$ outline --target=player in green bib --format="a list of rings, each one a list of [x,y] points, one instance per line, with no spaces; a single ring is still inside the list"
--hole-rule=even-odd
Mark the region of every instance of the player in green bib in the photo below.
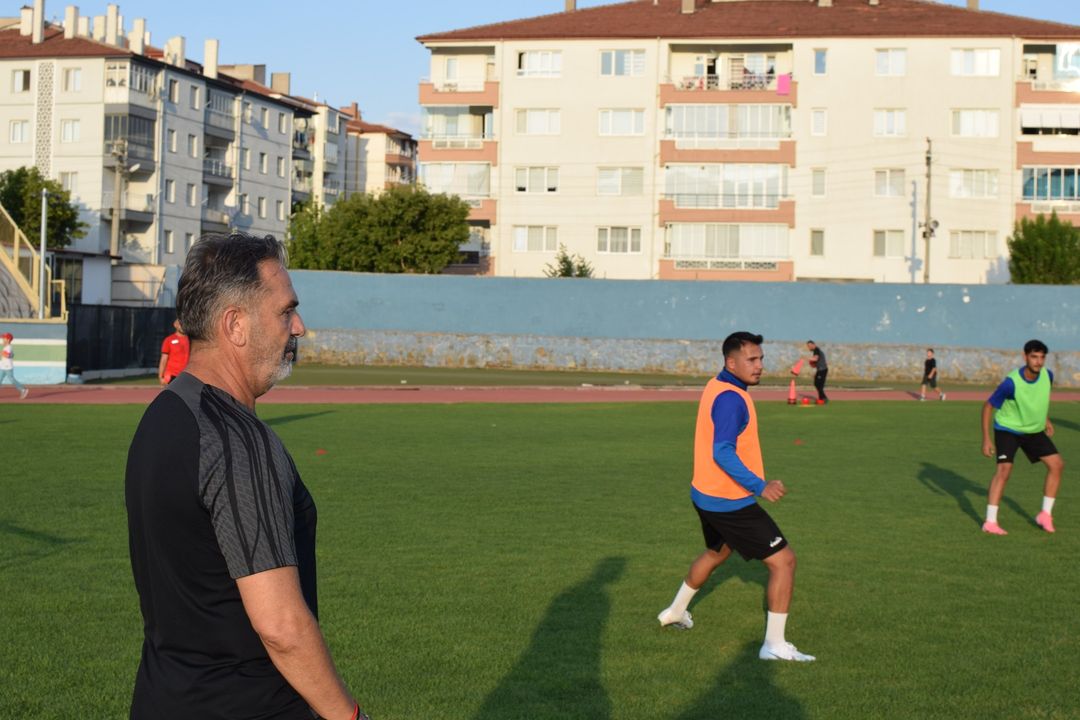
[[[982,413],[983,455],[997,458],[997,468],[989,487],[986,520],[981,528],[984,532],[997,535],[1008,534],[997,522],[998,507],[1011,472],[1017,450],[1023,450],[1031,463],[1042,462],[1047,468],[1042,507],[1035,522],[1048,533],[1054,533],[1052,510],[1060,483],[1064,462],[1051,439],[1055,430],[1048,416],[1053,377],[1052,371],[1044,368],[1048,347],[1039,340],[1031,340],[1024,345],[1025,366],[1010,372],[984,405]],[[993,440],[991,440],[991,420],[993,427]]]

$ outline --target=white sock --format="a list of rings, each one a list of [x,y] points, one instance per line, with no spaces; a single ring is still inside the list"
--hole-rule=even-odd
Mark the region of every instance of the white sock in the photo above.
[[[776,613],[769,611],[767,614],[767,622],[765,640],[765,644],[769,646],[780,646],[785,644],[785,629],[788,613]]]
[[[986,518],[986,522],[993,523],[997,524],[998,506],[996,505],[987,505]]]
[[[698,590],[691,587],[684,581],[677,593],[670,607],[670,609],[679,615],[686,611],[689,603]]]
[[[1052,514],[1052,510],[1055,500],[1055,498],[1044,496],[1042,503],[1042,511],[1048,514]]]

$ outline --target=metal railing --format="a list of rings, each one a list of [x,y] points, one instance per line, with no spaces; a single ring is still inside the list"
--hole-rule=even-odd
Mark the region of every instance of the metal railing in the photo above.
[[[779,267],[778,261],[755,260],[727,260],[705,259],[675,259],[675,269],[680,270],[737,270],[760,271],[776,271]]]
[[[117,153],[126,156],[129,167],[135,161],[154,161],[153,145],[133,140],[129,138],[120,138],[104,141],[104,152],[107,158],[113,158]]]
[[[154,213],[154,194],[148,193],[120,193],[120,211],[126,210],[144,213]],[[114,203],[115,195],[114,191],[104,191],[102,199],[102,209],[111,211],[115,207]]]
[[[323,183],[323,188],[324,192],[335,195],[339,193],[341,188],[341,184],[339,180],[335,178],[324,178]]]
[[[226,163],[225,161],[213,158],[205,158],[203,162],[204,173],[217,177],[228,179],[234,178],[234,168]]]
[[[483,148],[483,142],[495,139],[492,135],[454,134],[448,134],[426,133],[423,138],[431,141],[433,149],[478,149]]]
[[[460,78],[432,80],[428,78],[422,78],[421,83],[430,83],[436,92],[482,92],[485,88],[486,80],[483,78],[473,78]]]
[[[206,123],[212,126],[229,130],[235,130],[236,122],[236,118],[235,114],[211,107],[207,107],[205,113]]]
[[[775,90],[777,86],[777,73],[759,73],[735,68],[730,73],[722,74],[690,75],[672,79],[672,83],[680,90]]]
[[[40,300],[42,260],[38,251],[29,241],[4,208],[0,205],[0,261],[6,268],[25,297],[33,311],[37,314],[42,306]],[[67,319],[65,280],[53,280],[51,268],[46,264],[44,268],[45,285],[43,317],[49,318]],[[53,308],[53,295],[58,295],[60,302],[59,308]]]
[[[205,222],[225,225],[229,225],[229,213],[220,209],[203,207],[201,213],[201,219]]]

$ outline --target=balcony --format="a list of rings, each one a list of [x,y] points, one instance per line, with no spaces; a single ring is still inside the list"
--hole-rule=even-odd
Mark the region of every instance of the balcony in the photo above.
[[[498,153],[498,144],[493,138],[473,135],[431,134],[418,142],[418,153],[426,162],[478,162],[489,163],[493,166],[497,165]]]
[[[124,157],[127,171],[130,175],[150,175],[156,170],[153,142],[142,142],[130,139],[119,138],[105,141],[103,147],[105,167],[116,168],[118,157]]]
[[[659,260],[659,279],[666,280],[738,281],[789,282],[794,280],[794,262],[790,260],[743,259],[687,258],[675,258],[667,257]]]
[[[497,107],[499,96],[499,83],[481,78],[449,80],[445,79],[433,81],[426,78],[421,80],[419,87],[419,105],[463,105]]]
[[[145,225],[153,222],[155,209],[154,205],[155,195],[142,193],[121,193],[119,198],[121,222]],[[115,210],[116,195],[111,191],[104,191],[102,199],[102,216],[111,221]]]
[[[672,163],[778,163],[794,167],[796,162],[795,141],[790,139],[790,133],[770,135],[724,135],[680,134],[670,133],[660,144],[660,163],[664,165]]]
[[[231,187],[233,183],[234,171],[233,167],[227,164],[224,160],[212,158],[205,158],[203,162],[204,180],[209,183],[210,182]]]
[[[207,107],[205,111],[205,126],[207,130],[215,134],[231,139],[235,136],[236,118],[233,113],[224,111],[216,108]]]
[[[341,192],[341,181],[335,178],[324,178],[323,183],[323,192],[326,194],[336,196]]]
[[[203,207],[201,213],[201,224],[204,230],[220,232],[228,232],[230,223],[230,212],[226,209]]]
[[[755,73],[742,70],[735,70],[726,74],[669,76],[661,87],[661,106],[676,103],[758,103],[781,102],[797,105],[797,84],[791,73]]]
[[[304,196],[308,196],[312,193],[313,182],[311,176],[295,176],[294,174],[292,185],[292,192],[297,195]]]
[[[752,196],[719,194],[665,193],[659,204],[658,220],[661,227],[671,223],[766,223],[785,224],[792,228],[795,224],[795,201],[780,195],[761,194]]]

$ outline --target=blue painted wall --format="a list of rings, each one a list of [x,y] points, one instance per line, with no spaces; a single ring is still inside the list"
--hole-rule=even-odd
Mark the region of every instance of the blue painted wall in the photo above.
[[[67,323],[54,321],[38,321],[19,319],[0,319],[0,333],[9,332],[14,336],[13,347],[15,354],[15,376],[23,385],[60,384],[66,382]]]
[[[640,281],[389,275],[307,271],[291,272],[301,303],[300,312],[310,328],[488,335],[704,341],[721,339],[734,330],[749,329],[776,341],[798,342],[811,337],[825,346],[838,344],[936,346],[1014,350],[1036,336],[1056,351],[1080,351],[1080,287],[989,285],[933,285]]]

